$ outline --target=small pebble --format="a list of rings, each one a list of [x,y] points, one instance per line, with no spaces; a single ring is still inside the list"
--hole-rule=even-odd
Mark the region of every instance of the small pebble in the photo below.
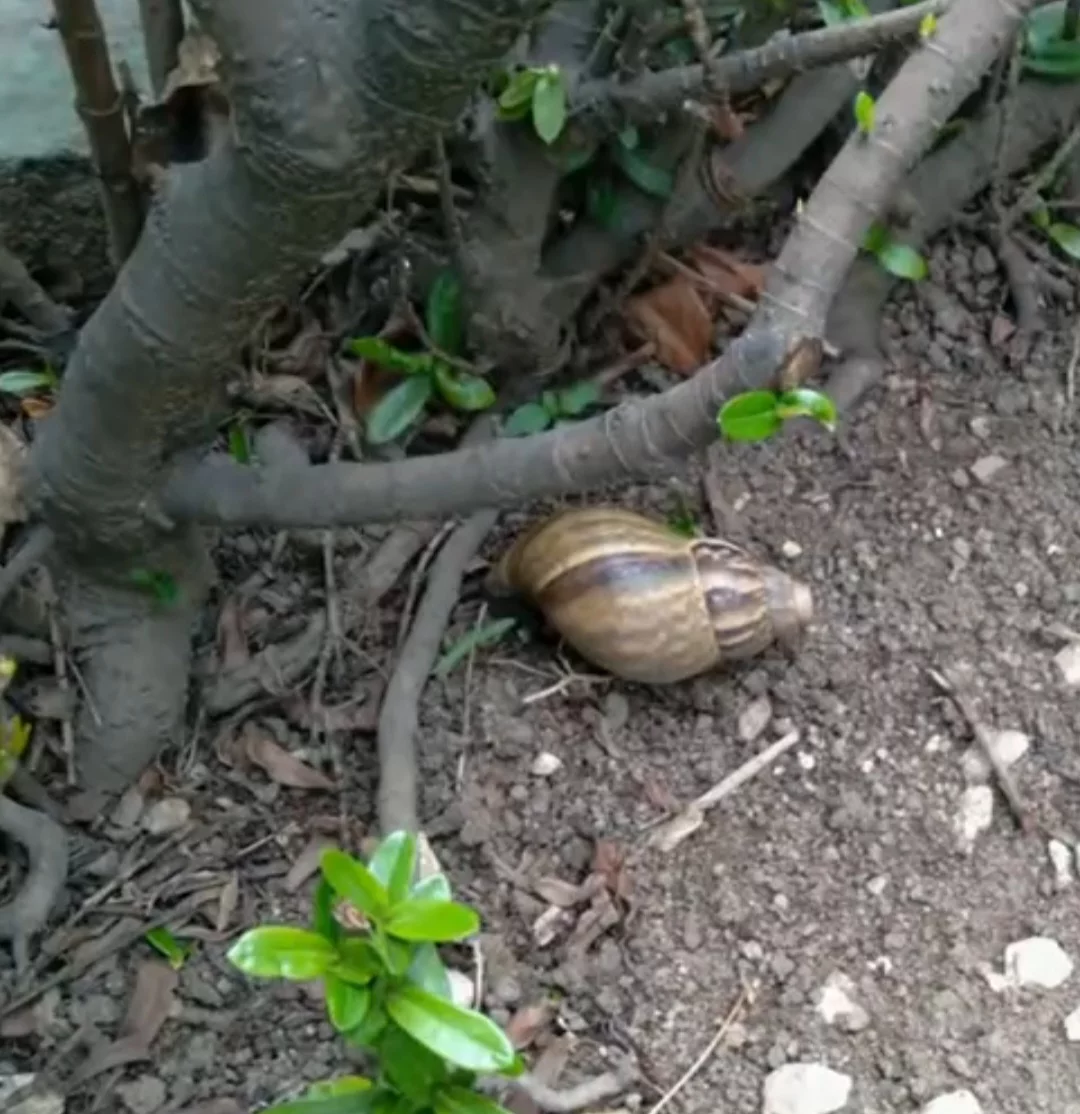
[[[126,1083],[119,1084],[116,1089],[118,1096],[125,1107],[133,1114],[151,1114],[165,1103],[167,1092],[164,1082],[157,1077],[146,1075]]]
[[[998,976],[990,981],[993,989],[998,990],[1021,987],[1032,987],[1044,989],[1053,989],[1063,984],[1072,975],[1074,963],[1057,942],[1049,937],[1035,936],[1008,944],[1004,956],[1004,977]]]
[[[922,1114],[983,1114],[983,1109],[974,1094],[968,1090],[962,1089],[946,1093],[937,1097],[923,1107]]]
[[[971,472],[974,478],[981,484],[986,484],[1007,465],[1006,459],[998,454],[991,454],[978,459],[971,467]]]
[[[967,852],[971,851],[978,836],[990,827],[993,817],[993,790],[987,785],[974,785],[965,789],[961,796],[960,805],[955,821],[956,828],[961,849]]]
[[[141,819],[142,828],[152,835],[163,835],[177,830],[186,824],[191,814],[191,806],[185,799],[175,797],[162,799],[146,810]]]
[[[781,546],[781,553],[787,559],[794,560],[801,556],[803,549],[797,542],[789,539],[784,541]]]
[[[744,743],[750,743],[756,740],[765,730],[772,716],[772,707],[768,695],[763,695],[753,700],[739,715],[737,730],[740,741]]]
[[[1048,844],[1048,854],[1054,874],[1054,885],[1056,890],[1060,892],[1069,886],[1073,880],[1073,851],[1068,845],[1057,839],[1051,839]]]
[[[1080,643],[1072,643],[1060,651],[1055,657],[1055,663],[1060,671],[1066,685],[1071,688],[1080,686]]]
[[[1076,1043],[1080,1043],[1080,1007],[1077,1007],[1065,1018],[1064,1027],[1067,1040]]]
[[[856,991],[854,982],[842,972],[832,972],[818,994],[816,1009],[820,1016],[830,1025],[836,1025],[847,1032],[858,1032],[869,1026],[870,1020],[868,1012],[853,999]]]
[[[981,440],[985,440],[989,438],[991,431],[990,419],[986,416],[981,415],[972,418],[969,423],[969,427],[973,435]]]
[[[1007,729],[989,732],[989,748],[996,758],[1004,767],[1009,768],[1022,758],[1030,748],[1030,737],[1019,730]],[[989,762],[980,749],[972,747],[965,752],[961,760],[965,778],[970,785],[985,783],[989,778],[991,771]]]
[[[536,756],[531,767],[532,774],[539,777],[549,777],[562,768],[564,762],[556,755],[549,752],[542,752]]]
[[[846,1107],[852,1088],[852,1077],[835,1071],[820,1063],[803,1062],[786,1064],[769,1073],[764,1083],[762,1114],[831,1114]]]

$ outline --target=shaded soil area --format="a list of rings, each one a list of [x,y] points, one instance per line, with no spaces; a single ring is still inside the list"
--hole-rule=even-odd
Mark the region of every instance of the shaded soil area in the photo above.
[[[890,376],[836,445],[817,430],[796,431],[765,447],[720,448],[668,485],[607,494],[663,517],[688,504],[702,521],[812,584],[819,622],[795,661],[770,656],[729,674],[659,690],[566,675],[550,638],[509,641],[428,686],[421,709],[424,812],[433,847],[463,898],[481,909],[484,1002],[500,1020],[537,1029],[530,1053],[562,1047],[570,1056],[560,1083],[570,1083],[634,1052],[643,1078],[615,1107],[649,1110],[700,1055],[739,1001],[741,1014],[668,1107],[690,1113],[759,1111],[766,1074],[789,1061],[818,1061],[852,1076],[851,1111],[912,1112],[940,1093],[965,1087],[998,1114],[1080,1114],[1080,1059],[1063,1021],[1080,1003],[1080,974],[1055,989],[994,990],[987,978],[1011,941],[1044,934],[1080,958],[1080,883],[1055,883],[1046,841],[1080,842],[1080,698],[1055,663],[1064,627],[1080,629],[1080,516],[1073,416],[1066,401],[1074,306],[1022,361],[1010,357],[1003,283],[985,246],[955,237],[936,246],[926,288],[904,292],[888,310]],[[33,986],[74,960],[86,968],[3,1020],[0,1074],[79,1064],[66,1109],[219,1114],[256,1108],[345,1066],[318,999],[303,987],[248,983],[223,961],[228,940],[254,921],[306,921],[318,840],[341,840],[356,851],[373,823],[375,763],[372,733],[379,672],[392,655],[408,590],[407,575],[342,652],[368,680],[335,695],[338,732],[313,744],[305,697],[265,695],[228,717],[195,707],[190,741],[81,842],[65,915],[79,914],[76,926],[53,934]],[[324,606],[321,537],[251,535],[218,542],[222,587],[204,636],[211,679],[223,656],[301,636]],[[1011,768],[1036,832],[1021,835],[999,797],[990,823],[965,851],[956,830],[972,768],[970,726],[934,684],[928,670],[953,670],[987,726],[1024,732],[1031,747]],[[141,967],[156,956],[140,935],[161,914],[187,901],[175,935],[192,943],[152,1046],[129,1064],[109,1060]],[[799,741],[670,852],[649,845],[652,826],[791,730]],[[327,788],[293,789],[263,774],[258,739],[271,740],[325,778]],[[862,1012],[828,1023],[817,1008],[823,986],[839,972]],[[337,580],[346,593],[377,537],[341,536]],[[599,863],[617,895],[602,902],[573,891]],[[488,557],[542,507],[504,516]],[[475,621],[481,597],[473,588],[454,617],[458,635]],[[450,958],[471,977],[477,955],[465,949]],[[745,713],[756,702],[756,736]]]

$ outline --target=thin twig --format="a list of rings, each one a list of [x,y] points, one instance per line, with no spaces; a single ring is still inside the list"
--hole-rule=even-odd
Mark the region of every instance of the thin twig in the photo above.
[[[1014,821],[1021,831],[1028,833],[1034,830],[1035,824],[1007,767],[998,754],[994,744],[993,736],[979,719],[973,704],[963,689],[958,678],[948,670],[928,669],[928,676],[940,691],[949,696],[971,730],[996,779]]]
[[[735,1023],[739,1020],[745,1011],[753,1005],[757,989],[751,985],[744,985],[738,997],[716,1032],[698,1057],[675,1083],[650,1109],[648,1114],[659,1114],[701,1070],[712,1056],[716,1049]]]
[[[46,569],[44,577],[47,586],[48,604],[48,622],[53,655],[53,661],[58,687],[64,699],[63,704],[66,709],[70,706],[71,685],[68,674],[68,657],[58,617],[59,600],[50,575]],[[75,761],[75,733],[71,714],[67,710],[60,721],[67,785],[74,788],[77,784]]]
[[[1080,143],[1080,122],[1078,122],[1051,158],[1033,178],[1004,218],[1003,223],[1003,231],[1008,232],[1016,223],[1039,203],[1039,195],[1053,180]]]

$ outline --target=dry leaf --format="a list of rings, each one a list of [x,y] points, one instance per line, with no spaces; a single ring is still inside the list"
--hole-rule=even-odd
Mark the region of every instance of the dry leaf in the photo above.
[[[284,889],[290,893],[294,893],[318,870],[323,851],[329,848],[337,846],[334,840],[316,836],[307,843],[291,866],[283,882]]]
[[[25,449],[23,442],[11,428],[5,425],[0,425],[0,537],[4,527],[11,523],[24,521],[26,517],[26,509],[22,498]]]
[[[641,780],[641,786],[645,799],[659,811],[665,813],[675,812],[679,806],[679,801],[664,781],[655,775],[648,775]]]
[[[303,325],[283,350],[271,353],[269,359],[270,366],[282,376],[297,377],[302,381],[309,381],[325,374],[327,361],[330,354],[330,340],[318,320],[312,319]]]
[[[241,612],[237,600],[233,597],[229,597],[222,606],[217,625],[217,642],[223,668],[227,670],[236,668],[248,661],[250,657],[246,636],[244,632]]]
[[[567,944],[567,952],[584,954],[594,942],[608,930],[620,922],[621,914],[609,895],[604,891],[595,895],[589,908],[580,918]]]
[[[224,932],[229,925],[236,910],[239,897],[239,874],[234,871],[221,889],[215,924],[215,929],[219,932]]]
[[[281,785],[301,789],[332,791],[335,787],[332,781],[323,774],[302,762],[263,732],[247,724],[244,733],[244,756],[262,768],[273,781]]]
[[[642,334],[655,345],[657,361],[672,370],[684,374],[692,374],[707,360],[712,340],[712,321],[701,295],[690,280],[682,275],[676,275],[668,281],[629,301],[626,308],[627,317]]]
[[[353,363],[353,406],[357,417],[363,419],[370,413],[382,398],[386,394],[401,381],[400,375],[377,365],[364,361]],[[342,361],[343,367],[348,362]]]
[[[551,905],[537,917],[533,924],[532,929],[535,942],[540,947],[546,947],[554,941],[562,929],[572,923],[570,915],[564,910],[555,905]]]
[[[555,877],[542,877],[534,883],[533,888],[537,895],[550,904],[564,909],[570,908],[589,900],[599,889],[603,888],[603,878],[591,873],[581,885],[575,885]]]
[[[52,401],[32,396],[28,396],[20,399],[20,405],[22,410],[27,417],[33,420],[40,420],[49,414],[53,407]]]
[[[720,138],[728,142],[732,142],[742,137],[745,132],[745,127],[742,117],[732,109],[731,104],[726,101],[712,105],[710,116],[713,128]]]
[[[219,81],[218,66],[220,59],[220,53],[213,39],[199,31],[188,31],[179,44],[177,52],[178,59],[176,67],[166,76],[161,101],[168,102],[182,89],[217,85]]]
[[[649,844],[669,853],[704,824],[704,812],[695,805],[691,805],[686,810],[653,831],[649,839]]]
[[[629,899],[631,889],[629,875],[625,869],[626,853],[618,844],[609,840],[599,840],[596,845],[593,864],[593,872],[602,879],[606,887],[611,894],[624,900]]]
[[[1015,333],[1017,328],[1015,322],[999,312],[992,319],[990,331],[990,342],[996,348],[1003,348]]]
[[[515,1049],[522,1050],[531,1045],[539,1034],[547,1028],[553,1019],[555,1012],[550,1002],[546,1000],[519,1008],[512,1016],[506,1026],[505,1030]]]
[[[760,264],[748,263],[721,248],[705,244],[697,244],[688,254],[688,261],[714,288],[736,296],[752,300],[759,298],[766,280],[766,269]]]

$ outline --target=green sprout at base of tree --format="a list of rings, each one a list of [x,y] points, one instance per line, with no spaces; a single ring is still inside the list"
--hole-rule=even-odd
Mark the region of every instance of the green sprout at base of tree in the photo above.
[[[490,408],[496,400],[495,392],[486,378],[461,368],[460,354],[464,343],[463,294],[460,281],[453,271],[445,270],[438,275],[429,292],[425,308],[425,331],[432,347],[431,351],[407,352],[377,336],[356,337],[346,342],[346,348],[353,355],[405,377],[381,398],[366,417],[366,438],[371,445],[385,444],[398,438],[414,425],[433,398],[439,397],[454,410],[465,412],[478,412]]]
[[[919,282],[928,276],[928,267],[925,259],[916,249],[893,238],[889,230],[882,224],[876,222],[871,225],[862,243],[862,249],[875,257],[884,270],[898,278]]]
[[[518,1076],[525,1066],[504,1031],[482,1013],[454,1002],[449,975],[435,945],[464,940],[479,931],[480,921],[474,909],[452,900],[449,882],[441,872],[417,878],[417,837],[399,830],[384,838],[367,864],[333,847],[323,853],[311,929],[282,925],[262,925],[246,931],[228,951],[229,962],[251,977],[323,982],[328,1020],[347,1042],[370,1053],[372,1076],[349,1075],[314,1085],[301,1098],[273,1107],[264,1114],[507,1114],[501,1106],[476,1090],[479,1075]]]
[[[767,439],[779,431],[785,421],[798,417],[807,417],[816,420],[832,433],[835,428],[837,413],[835,405],[827,395],[809,388],[799,388],[791,391],[776,392],[765,390],[741,393],[728,400],[718,413],[717,424],[722,434],[729,440],[743,442],[759,442]]]

